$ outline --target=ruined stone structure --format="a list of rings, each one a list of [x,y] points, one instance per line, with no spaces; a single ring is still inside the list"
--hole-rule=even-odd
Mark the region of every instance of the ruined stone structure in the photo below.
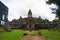
[[[8,26],[8,7],[5,5],[0,1],[0,26],[4,27],[2,28],[7,28]]]
[[[20,16],[21,17],[17,20],[15,19],[10,22],[9,23],[9,27],[14,28],[27,29],[45,29],[54,28],[55,27],[55,23],[54,25],[53,21],[50,21],[46,19],[44,21],[39,15],[39,18],[32,17],[32,13],[30,9],[28,12],[28,17],[27,18],[23,18]]]

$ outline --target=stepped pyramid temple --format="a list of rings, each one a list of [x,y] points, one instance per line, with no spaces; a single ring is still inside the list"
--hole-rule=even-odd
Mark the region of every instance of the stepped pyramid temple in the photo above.
[[[32,17],[32,11],[30,9],[28,12],[28,17],[24,18],[21,17],[21,15],[19,19],[15,19],[11,21],[8,21],[8,7],[5,5],[0,1],[0,27],[1,25],[4,29],[8,29],[9,31],[9,28],[14,29],[18,28],[19,29],[49,29],[54,28],[59,24],[57,22],[46,20],[48,19],[43,19],[39,16],[38,18]]]
[[[55,23],[46,19],[44,20],[39,16],[38,18],[32,17],[32,11],[30,9],[28,12],[28,17],[24,18],[23,19],[20,15],[20,18],[17,20],[15,19],[9,22],[9,26],[10,28],[14,28],[27,29],[46,29],[53,28],[57,25],[53,24]]]

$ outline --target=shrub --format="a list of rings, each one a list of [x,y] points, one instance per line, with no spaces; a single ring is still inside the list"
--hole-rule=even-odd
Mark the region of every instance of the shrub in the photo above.
[[[25,33],[22,35],[25,36],[29,34]]]

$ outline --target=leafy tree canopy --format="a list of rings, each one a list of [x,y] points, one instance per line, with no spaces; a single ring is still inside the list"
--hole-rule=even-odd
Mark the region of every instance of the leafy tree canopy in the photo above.
[[[58,9],[54,12],[52,13],[56,14],[56,18],[57,16],[60,20],[60,0],[49,0],[45,3],[49,4],[53,4],[52,3],[58,6]]]

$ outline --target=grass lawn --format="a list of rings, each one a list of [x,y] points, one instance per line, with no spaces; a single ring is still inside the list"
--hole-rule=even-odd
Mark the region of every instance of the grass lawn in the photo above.
[[[17,29],[18,30],[13,30],[10,32],[0,32],[0,40],[17,40],[15,39],[21,36],[24,36],[22,35],[26,32],[25,31]],[[49,39],[54,40],[60,40],[60,32],[58,31],[54,31],[42,30],[38,30],[38,31],[34,32],[36,31],[32,31],[37,34],[39,31],[41,31],[42,33],[43,38],[44,37],[48,36]]]
[[[0,40],[16,40],[17,37],[23,36],[24,31],[22,30],[18,30],[20,29],[16,30],[12,30],[11,32],[0,32]]]
[[[60,32],[58,31],[52,31],[44,30],[40,30],[42,33],[43,38],[44,37],[49,36],[47,37],[51,40],[60,40]]]

